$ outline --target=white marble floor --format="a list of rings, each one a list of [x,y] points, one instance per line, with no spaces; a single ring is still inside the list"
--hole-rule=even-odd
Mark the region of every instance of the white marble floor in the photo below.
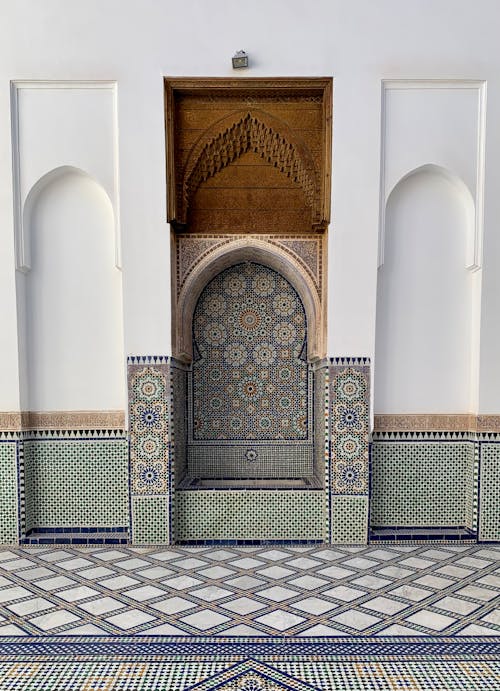
[[[273,636],[397,635],[500,636],[500,545],[460,545],[428,544],[406,546],[392,545],[361,547],[327,546],[287,547],[248,547],[100,548],[46,547],[0,548],[0,635],[76,635]]]

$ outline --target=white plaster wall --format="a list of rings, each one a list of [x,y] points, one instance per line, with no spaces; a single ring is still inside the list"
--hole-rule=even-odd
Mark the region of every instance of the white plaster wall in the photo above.
[[[131,353],[170,353],[169,234],[165,219],[165,163],[162,76],[236,76],[229,66],[232,53],[241,47],[249,52],[252,67],[240,76],[334,76],[334,130],[333,219],[329,241],[329,355],[374,355],[380,174],[381,79],[485,79],[488,90],[486,154],[485,219],[480,387],[479,408],[484,412],[500,411],[500,360],[498,356],[500,300],[500,196],[497,192],[500,180],[500,86],[499,8],[497,0],[405,0],[349,0],[255,0],[251,3],[155,0],[92,0],[70,3],[60,0],[0,2],[0,123],[9,122],[9,79],[116,80],[118,88],[121,220],[124,279],[125,351]],[[0,289],[3,322],[0,332],[0,409],[13,409],[18,403],[18,393],[10,133],[4,124],[0,129],[0,229],[3,250],[0,254]],[[451,117],[449,125],[461,140],[461,118]],[[418,145],[409,137],[407,147]]]

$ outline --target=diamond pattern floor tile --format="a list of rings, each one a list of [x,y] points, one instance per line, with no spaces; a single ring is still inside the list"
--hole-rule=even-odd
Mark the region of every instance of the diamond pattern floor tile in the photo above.
[[[402,611],[403,610],[408,608],[409,604],[405,604],[385,597],[377,597],[370,601],[363,602],[363,607],[377,612],[391,616]]]
[[[316,597],[310,597],[293,603],[292,607],[299,610],[316,616],[336,609],[338,605]]]
[[[119,614],[106,618],[106,621],[114,625],[123,630],[129,630],[145,623],[153,621],[154,617],[139,610],[135,609],[131,609]]]
[[[362,631],[375,624],[380,621],[380,618],[354,609],[350,609],[332,618],[331,621],[340,623],[351,629],[358,631]]]
[[[234,613],[244,615],[252,613],[265,608],[266,605],[247,597],[242,597],[228,603],[220,605],[225,609],[229,610]]]
[[[180,619],[190,626],[191,626],[202,631],[208,630],[218,626],[230,620],[230,618],[220,614],[211,610],[204,609]]]
[[[160,611],[168,615],[176,614],[193,608],[197,606],[194,602],[178,597],[173,597],[168,599],[151,604],[151,607]]]
[[[448,596],[434,603],[434,607],[458,614],[467,615],[480,607],[481,605],[477,603],[472,603],[457,597]]]
[[[442,635],[500,635],[500,549],[489,545],[389,545],[364,546],[302,546],[202,547],[177,546],[173,549],[148,547],[78,548],[0,548],[0,633],[47,635],[116,635],[229,636]]]
[[[366,592],[358,589],[355,589],[345,585],[340,585],[336,587],[322,592],[323,594],[334,599],[338,599],[342,601],[349,602],[357,599],[362,596],[366,595]]]
[[[269,588],[261,590],[256,592],[256,594],[263,598],[270,600],[274,602],[281,602],[289,599],[299,594],[299,591],[287,588],[280,586],[274,586]]]
[[[101,615],[115,610],[124,608],[125,607],[124,603],[110,597],[104,597],[84,603],[77,604],[78,607],[93,615]]]
[[[255,621],[281,632],[291,628],[304,621],[304,617],[298,616],[284,610],[277,609],[271,613],[256,618]]]
[[[441,631],[449,626],[456,621],[456,620],[448,616],[436,613],[432,611],[423,609],[407,618],[405,621],[419,625],[433,631]]]
[[[79,620],[79,617],[68,611],[64,610],[59,610],[57,611],[38,616],[29,620],[31,624],[32,624],[45,632],[63,625],[74,622]]]

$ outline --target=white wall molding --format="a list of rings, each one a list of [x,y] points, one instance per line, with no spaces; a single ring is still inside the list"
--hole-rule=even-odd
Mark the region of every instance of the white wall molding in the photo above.
[[[16,80],[11,82],[11,125],[14,219],[16,267],[19,271],[28,272],[31,267],[31,260],[29,230],[26,226],[30,204],[44,183],[67,170],[80,171],[93,179],[104,189],[110,200],[114,214],[115,252],[115,266],[121,269],[118,135],[117,82],[107,80],[87,81]],[[102,102],[100,115],[109,122],[102,121],[101,139],[106,142],[105,150],[92,136],[96,131],[96,123],[86,123],[85,113],[79,117],[78,107],[81,102],[79,95],[83,92],[93,93],[109,92],[111,99],[109,104]],[[31,130],[38,110],[31,104],[23,105],[23,97],[31,92],[42,92],[53,91],[52,103],[44,102],[42,111],[46,118],[52,115],[54,122],[63,121],[67,114],[66,127],[60,135],[57,126],[52,127],[49,119],[38,123],[40,143],[33,139]],[[64,103],[58,96],[63,93],[71,99],[71,94],[76,95],[73,103],[66,98]]]
[[[486,81],[463,79],[446,80],[436,79],[397,79],[381,81],[381,145],[378,268],[384,264],[385,242],[385,218],[388,199],[393,190],[411,174],[427,169],[439,170],[462,190],[464,197],[469,191],[473,204],[473,217],[471,225],[471,236],[468,243],[466,268],[474,272],[482,266],[484,223],[485,133],[486,125]],[[415,95],[420,91],[423,106],[427,94],[432,94],[436,105],[435,94],[436,90],[456,94],[473,92],[474,101],[467,105],[471,111],[469,124],[450,128],[447,120],[443,117],[443,123],[447,122],[449,127],[439,127],[439,112],[435,118],[436,122],[422,122],[421,137],[425,137],[426,125],[431,131],[424,152],[418,146],[408,147],[407,143],[413,133],[404,131],[404,124],[395,113],[388,113],[388,94],[406,92],[410,95],[409,108],[416,105]],[[468,154],[453,161],[449,151],[456,152],[460,147],[460,138],[471,148]],[[403,132],[405,137],[404,151],[410,154],[406,161],[396,161],[403,142],[399,142]],[[450,105],[443,102],[443,112]],[[457,99],[457,109],[462,105]]]

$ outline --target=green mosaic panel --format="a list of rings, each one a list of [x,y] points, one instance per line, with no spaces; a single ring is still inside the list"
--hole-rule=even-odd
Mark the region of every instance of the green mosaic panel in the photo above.
[[[25,441],[24,448],[27,504],[27,529],[34,527],[73,527],[127,526],[129,522],[128,513],[128,445],[125,439],[89,440],[75,440]]]
[[[5,544],[18,543],[18,491],[17,474],[16,441],[10,442],[0,442],[0,504],[1,508],[0,525],[0,543]]]
[[[163,496],[149,497],[141,496],[134,496],[132,499],[132,540],[133,544],[169,544],[170,540],[169,531],[169,496]]]
[[[178,491],[175,496],[176,508],[176,541],[202,540],[326,540],[325,529],[325,496],[323,491],[295,490],[199,490],[195,491]]]
[[[471,520],[474,483],[473,443],[469,442],[372,442],[372,477],[371,524],[376,527],[391,526],[465,526]]]
[[[368,497],[362,496],[351,496],[331,495],[331,540],[332,544],[367,544],[368,514]]]
[[[485,541],[500,541],[500,444],[490,443],[481,443],[480,489],[479,539]]]

